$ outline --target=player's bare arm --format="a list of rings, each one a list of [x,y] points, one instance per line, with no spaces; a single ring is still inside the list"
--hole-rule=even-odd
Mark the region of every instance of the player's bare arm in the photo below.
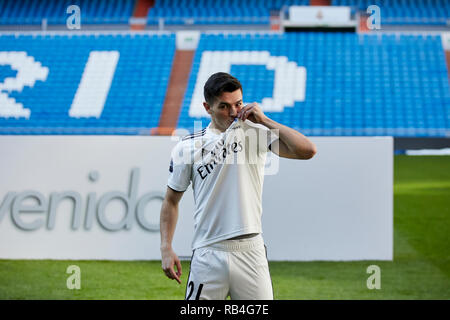
[[[176,280],[180,285],[181,283],[180,278],[182,274],[182,269],[180,261],[174,250],[173,252],[172,243],[173,237],[175,230],[178,217],[178,205],[183,193],[174,190],[168,187],[166,193],[164,201],[163,200],[160,216],[161,248],[162,264],[162,268],[167,277]],[[177,271],[175,272],[175,267],[176,265]]]
[[[241,109],[238,114],[238,118],[244,121],[247,119],[255,123],[261,124],[270,129],[278,130],[279,135],[279,139],[272,143],[272,151],[281,157],[293,159],[311,159],[316,154],[317,150],[315,144],[302,134],[295,130],[279,123],[267,117],[263,112],[257,103],[251,103]]]

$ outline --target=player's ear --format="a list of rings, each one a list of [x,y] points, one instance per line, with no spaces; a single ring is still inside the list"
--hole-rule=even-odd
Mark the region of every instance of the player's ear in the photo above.
[[[211,110],[209,109],[211,109],[210,105],[206,102],[203,102],[203,105],[205,109],[208,114],[211,114]]]

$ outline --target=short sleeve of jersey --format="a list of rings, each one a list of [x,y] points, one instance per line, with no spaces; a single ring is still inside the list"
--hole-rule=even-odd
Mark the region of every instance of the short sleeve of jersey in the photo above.
[[[169,167],[169,171],[168,186],[172,189],[176,191],[183,192],[189,187],[191,179],[191,175],[192,165],[186,152],[189,152],[187,146],[181,142],[179,142],[172,151],[170,164]]]
[[[272,150],[271,147],[272,143],[279,139],[279,137],[275,131],[267,129],[267,136],[266,145],[268,150]]]

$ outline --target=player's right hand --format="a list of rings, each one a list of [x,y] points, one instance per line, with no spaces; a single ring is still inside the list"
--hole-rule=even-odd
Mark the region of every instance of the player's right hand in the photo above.
[[[166,250],[162,250],[162,268],[166,276],[170,279],[176,280],[180,285],[181,283],[180,278],[182,274],[182,270],[181,263],[178,257],[172,249],[164,249]],[[177,269],[176,273],[175,271],[175,265]]]

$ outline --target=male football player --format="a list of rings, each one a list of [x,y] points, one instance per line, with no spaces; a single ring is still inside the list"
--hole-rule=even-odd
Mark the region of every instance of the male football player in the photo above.
[[[186,290],[186,299],[209,299],[222,300],[230,296],[231,299],[273,299],[273,292],[261,225],[263,180],[267,152],[272,151],[281,157],[293,159],[311,159],[316,153],[316,146],[301,133],[268,118],[256,102],[243,106],[243,90],[239,80],[227,73],[220,72],[212,75],[204,85],[204,107],[212,120],[206,128],[185,137],[176,145],[172,153],[167,191],[162,205],[160,219],[162,268],[167,277],[181,283],[181,263],[172,247],[172,241],[178,217],[178,204],[184,192],[191,183],[195,199],[193,252]],[[275,131],[276,135],[270,134]]]

